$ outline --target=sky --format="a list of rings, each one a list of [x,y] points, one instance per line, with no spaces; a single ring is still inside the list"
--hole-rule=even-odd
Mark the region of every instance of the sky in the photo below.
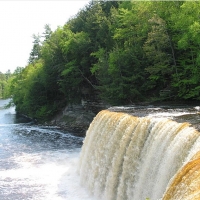
[[[90,1],[88,0],[50,0],[21,0],[23,1],[15,0],[0,0],[0,72],[4,73],[9,70],[13,73],[17,67],[25,67],[28,61],[29,55],[33,46],[33,34],[43,34],[45,24],[49,24],[53,32],[59,26],[63,26],[69,19],[77,14],[79,10],[85,7]]]

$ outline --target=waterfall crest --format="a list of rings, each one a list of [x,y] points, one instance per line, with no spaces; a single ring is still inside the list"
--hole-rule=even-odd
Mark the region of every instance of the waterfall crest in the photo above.
[[[178,123],[168,119],[159,119],[148,117],[136,117],[123,113],[112,112],[105,110],[99,113],[94,119],[87,132],[81,152],[78,170],[81,178],[81,183],[94,195],[100,199],[109,200],[134,200],[150,198],[152,200],[162,199],[166,200],[171,199],[178,199],[182,190],[189,195],[199,196],[200,194],[197,190],[200,184],[200,161],[200,153],[198,154],[200,147],[200,133],[186,123]],[[188,185],[195,189],[192,193],[185,191],[190,189]],[[179,199],[187,199],[185,196]],[[198,186],[192,186],[197,183]],[[184,184],[186,189],[182,188]]]

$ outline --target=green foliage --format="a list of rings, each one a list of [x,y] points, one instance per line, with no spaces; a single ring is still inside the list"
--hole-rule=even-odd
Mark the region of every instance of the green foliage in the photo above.
[[[9,69],[4,75],[1,71],[0,74],[0,98],[5,98],[3,99],[8,98],[10,98],[11,94],[9,92],[9,86],[10,80],[12,77],[12,75]]]
[[[42,121],[48,119],[52,116],[67,104],[79,103],[83,100],[93,100],[97,98],[114,105],[127,104],[145,100],[150,98],[159,99],[160,90],[170,90],[175,98],[184,99],[193,99],[200,100],[200,52],[199,48],[200,42],[200,24],[199,17],[200,3],[188,1],[178,2],[166,1],[155,2],[151,1],[137,2],[102,1],[98,2],[92,1],[73,18],[68,21],[63,27],[58,27],[53,33],[49,25],[45,25],[44,32],[41,36],[37,35],[33,36],[33,47],[30,54],[29,63],[25,68],[17,68],[13,74],[4,74],[0,73],[0,98],[12,96],[17,111],[38,119]]]
[[[29,59],[29,63],[35,63],[33,62],[40,58],[40,54],[41,44],[40,45],[41,41],[40,40],[41,36],[33,34],[33,39],[34,39],[33,43],[33,47],[31,52],[30,55]]]
[[[159,89],[166,88],[171,81],[171,74],[175,72],[173,72],[172,63],[172,58],[170,44],[170,38],[167,31],[166,23],[163,19],[156,15],[155,15],[150,19],[148,20],[150,28],[150,33],[149,31],[148,36],[143,46],[144,51],[146,55],[149,66],[144,69],[150,74],[149,78],[150,82],[149,88],[153,89],[157,88]]]

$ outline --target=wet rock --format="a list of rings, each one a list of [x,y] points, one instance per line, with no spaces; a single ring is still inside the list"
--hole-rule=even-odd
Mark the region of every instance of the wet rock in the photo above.
[[[50,123],[51,125],[55,125],[74,134],[74,135],[84,137],[89,126],[93,119],[96,115],[96,113],[94,113],[91,111],[86,110],[83,108],[79,106],[75,106],[71,107],[67,106],[64,110],[57,115]]]
[[[59,113],[51,120],[50,125],[54,125],[59,127],[77,136],[79,136],[84,137],[89,126],[93,119],[97,114],[99,112],[104,109],[106,109],[111,106],[102,102],[96,101],[94,101],[82,100],[81,104],[76,104],[68,105]]]

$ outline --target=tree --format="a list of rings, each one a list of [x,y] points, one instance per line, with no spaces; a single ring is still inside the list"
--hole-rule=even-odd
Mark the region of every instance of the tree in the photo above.
[[[5,76],[1,71],[0,74],[0,98],[3,98],[4,94],[4,90],[6,82],[6,80]]]
[[[178,60],[177,61],[179,78],[178,80],[174,80],[173,85],[177,90],[178,96],[179,98],[188,99],[199,99],[200,92],[199,83],[199,78],[200,72],[199,68],[200,64],[200,54],[199,47],[200,43],[199,34],[200,29],[199,16],[200,2],[183,2],[179,7],[178,12],[172,14],[171,18],[172,28],[175,34],[174,33],[173,39],[176,44],[177,50],[176,48]]]
[[[46,24],[44,27],[45,30],[44,31],[42,36],[40,36],[44,38],[44,42],[50,39],[50,38],[52,34],[53,33],[49,24]]]
[[[41,35],[40,37],[39,33],[38,35],[33,34],[33,36],[32,36],[34,40],[33,43],[33,47],[30,54],[28,62],[30,63],[28,64],[35,63],[33,62],[40,58],[41,40],[40,42]]]
[[[173,66],[172,68],[173,62],[171,52],[170,44],[170,40],[169,36],[167,32],[167,29],[165,21],[157,15],[155,14],[152,18],[148,20],[148,21],[150,25],[150,31],[148,34],[147,40],[144,44],[143,48],[145,52],[148,62],[149,67],[146,67],[146,71],[150,74],[149,79],[150,79],[150,83],[149,88],[153,88],[164,89],[170,84],[171,80],[171,75],[173,72]]]
[[[147,19],[138,18],[138,11],[130,2],[122,5],[118,11],[112,9],[112,16],[111,18],[114,23],[109,27],[110,31],[113,35],[113,44],[112,49],[101,49],[93,54],[98,60],[97,64],[94,64],[91,70],[97,77],[100,83],[99,89],[103,98],[113,104],[119,104],[128,103],[142,99],[142,93],[145,89],[143,86],[145,78],[144,69],[144,64],[143,60],[144,55],[142,47],[145,36],[145,24],[139,24]],[[139,3],[137,8],[141,6]]]

